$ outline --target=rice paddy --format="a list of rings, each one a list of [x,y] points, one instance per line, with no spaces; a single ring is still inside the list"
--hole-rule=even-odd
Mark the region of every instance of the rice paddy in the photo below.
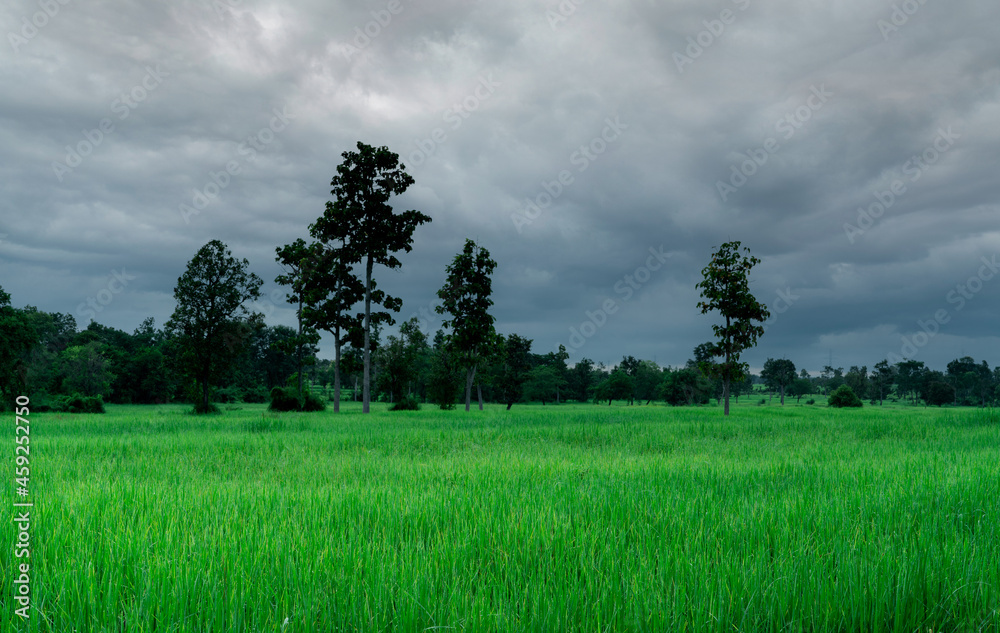
[[[29,623],[15,616],[11,600],[15,558],[3,557],[3,630],[54,632],[234,631],[289,633],[311,631],[906,631],[1000,631],[1000,414],[979,410],[904,408],[833,411],[821,406],[741,406],[726,420],[719,409],[582,405],[490,407],[484,412],[384,411],[276,415],[255,404],[204,417],[188,415],[185,407],[110,407],[107,415],[32,414],[32,606]],[[16,526],[7,518],[0,527],[6,543],[14,542]]]

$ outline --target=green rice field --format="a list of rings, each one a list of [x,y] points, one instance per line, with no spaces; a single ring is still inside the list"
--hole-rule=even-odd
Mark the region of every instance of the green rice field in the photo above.
[[[218,415],[195,417],[183,406],[109,406],[107,415],[31,414],[31,617],[27,622],[14,614],[14,554],[3,556],[3,631],[79,632],[534,631],[776,632],[817,631],[974,632],[1000,630],[1000,411],[892,407],[835,411],[819,405],[756,406],[743,399],[727,420],[719,407],[516,405],[512,410],[388,412],[381,404],[367,417],[351,402],[342,414],[272,414],[261,405],[236,405]],[[8,489],[1,529],[4,543],[14,543],[13,413],[8,416]]]

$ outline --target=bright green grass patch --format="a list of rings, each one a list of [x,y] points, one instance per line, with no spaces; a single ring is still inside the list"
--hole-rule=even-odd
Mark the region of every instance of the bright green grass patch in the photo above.
[[[257,404],[197,418],[181,407],[110,407],[107,415],[32,414],[33,611],[29,629],[12,615],[12,556],[3,559],[3,630],[80,631],[986,631],[1000,629],[1000,416],[985,411],[914,409],[832,411],[823,406],[738,406],[727,420],[718,408],[614,407],[592,405],[489,407],[484,411],[387,412],[381,404],[367,417],[351,402],[343,414],[272,414]],[[5,543],[17,535],[10,519],[0,526]]]

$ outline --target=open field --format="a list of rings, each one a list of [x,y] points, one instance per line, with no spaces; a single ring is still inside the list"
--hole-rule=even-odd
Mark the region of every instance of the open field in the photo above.
[[[32,582],[34,611],[30,628],[19,625],[10,602],[13,557],[3,556],[3,629],[64,633],[108,631],[808,631],[997,631],[1000,625],[1000,414],[966,409],[831,410],[818,406],[755,407],[743,398],[728,420],[719,409],[580,405],[491,407],[485,412],[387,412],[381,404],[366,418],[351,403],[345,414],[270,414],[257,404],[203,418],[186,415],[184,406],[110,407],[107,415],[32,414]],[[16,537],[7,501],[0,529],[7,544]]]

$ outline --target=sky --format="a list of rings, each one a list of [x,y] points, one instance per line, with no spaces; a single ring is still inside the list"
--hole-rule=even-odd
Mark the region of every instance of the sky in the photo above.
[[[572,363],[586,357],[612,366],[627,355],[675,366],[684,364],[718,318],[698,310],[700,273],[721,243],[738,239],[757,259],[750,288],[772,313],[763,336],[743,357],[758,371],[767,358],[787,358],[808,371],[913,358],[939,369],[963,354],[1000,365],[1000,184],[996,163],[1000,147],[1000,4],[978,0],[838,1],[797,0],[460,2],[456,0],[377,0],[348,3],[326,0],[203,0],[153,1],[11,0],[0,6],[0,283],[16,305],[72,314],[82,329],[92,320],[130,332],[151,315],[160,327],[174,310],[173,289],[191,257],[211,239],[221,240],[265,282],[256,307],[271,325],[296,323],[276,276],[275,247],[308,236],[308,226],[323,213],[341,154],[362,142],[395,151],[416,183],[391,202],[396,210],[417,209],[434,220],[417,229],[401,270],[375,269],[378,286],[403,299],[401,321],[416,315],[430,334],[441,325],[434,309],[447,266],[469,237],[487,249],[498,264],[493,282],[497,331],[530,337],[538,354],[566,345]],[[332,357],[332,342],[325,338],[320,357]]]

